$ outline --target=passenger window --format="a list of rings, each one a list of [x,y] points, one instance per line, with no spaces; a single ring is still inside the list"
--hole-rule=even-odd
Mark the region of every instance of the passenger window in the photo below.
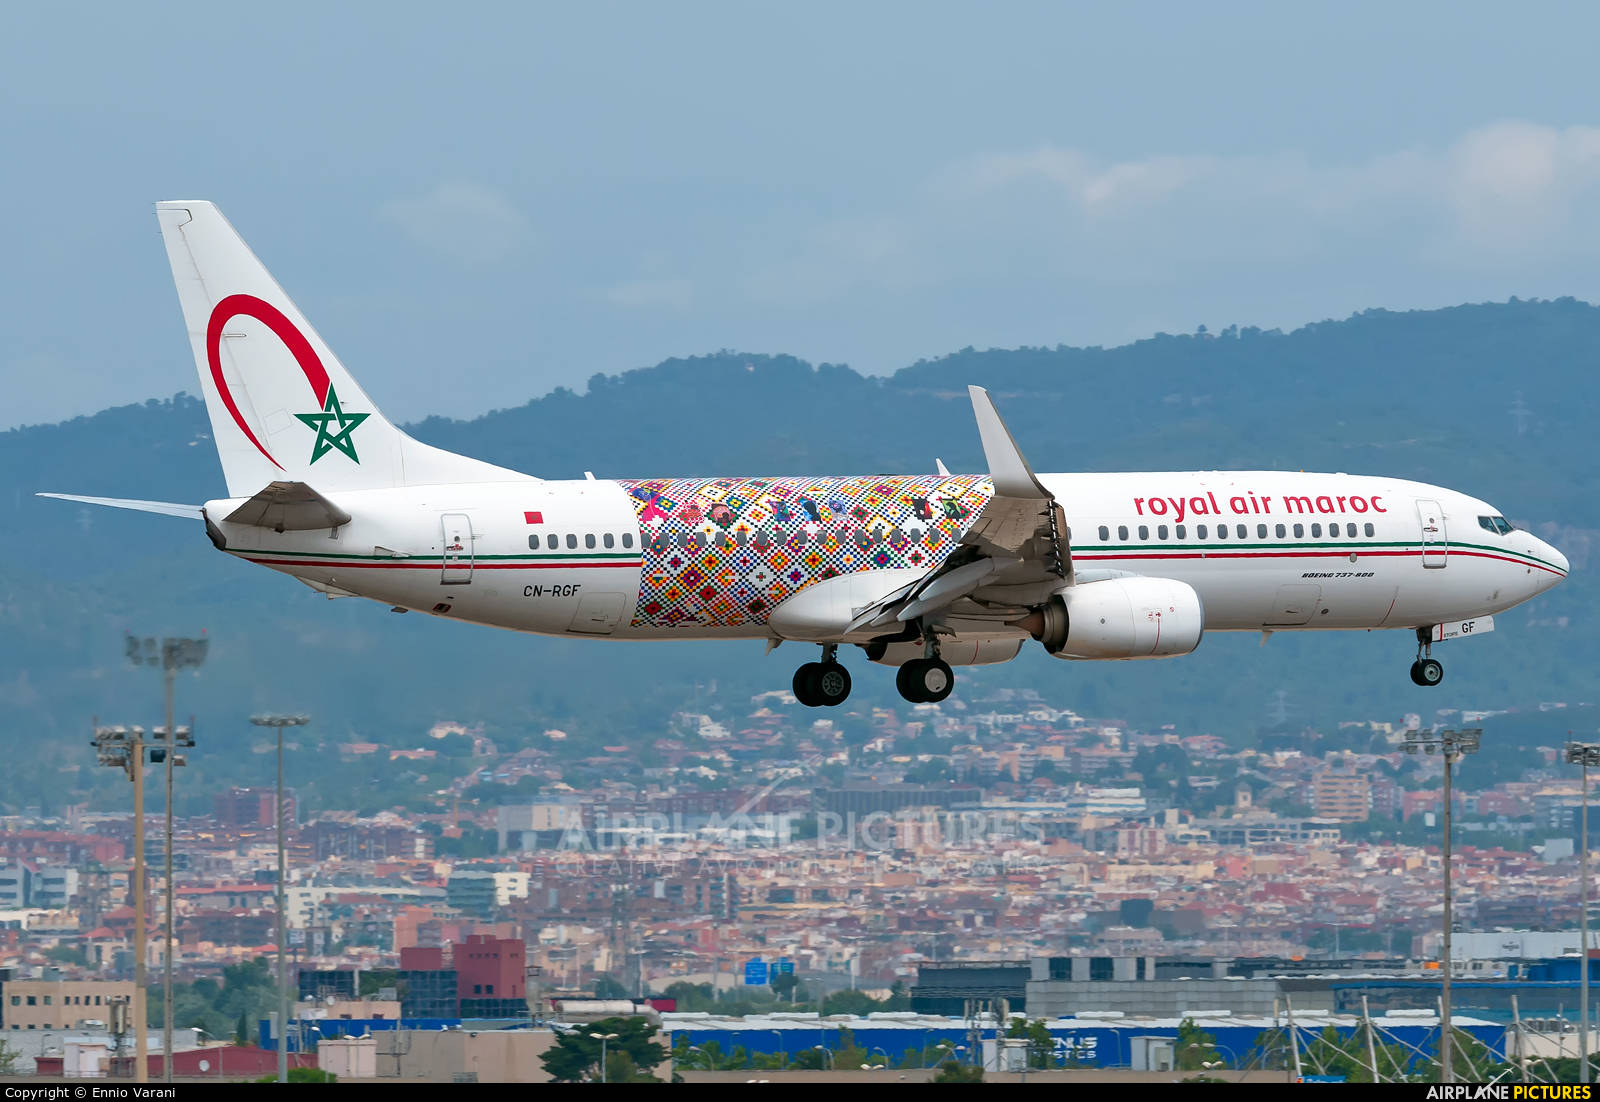
[[[1110,539],[1110,534],[1108,526],[1103,525],[1098,528],[1099,538],[1101,542],[1106,542]]]
[[[633,546],[633,538],[632,533],[626,532],[622,534],[622,546],[626,549],[631,549]]]
[[[1208,532],[1208,528],[1206,524],[1201,524],[1196,527],[1197,538],[1201,540],[1207,539]]]
[[[1238,524],[1236,527],[1236,532],[1237,538],[1243,540],[1248,538],[1248,529],[1246,525],[1242,524]]]
[[[919,529],[913,528],[909,530],[908,536],[911,542],[920,542],[923,537],[923,532]]]
[[[1275,534],[1277,538],[1281,539],[1286,537],[1286,526],[1280,523],[1275,526]]]
[[[1186,538],[1186,529],[1185,525],[1180,524],[1175,526],[1175,534],[1177,539],[1182,540]]]
[[[541,547],[540,539],[537,535],[529,537],[528,544],[531,550],[537,550]]]
[[[677,540],[678,546],[682,549],[687,549],[689,545],[689,536],[687,532],[678,534]]]
[[[1349,522],[1346,527],[1348,537],[1353,538],[1357,537],[1357,525],[1353,522]]]
[[[724,551],[731,549],[732,545],[732,541],[726,532],[718,532],[716,539],[717,546]]]
[[[1166,540],[1168,537],[1168,528],[1165,524],[1157,526],[1157,532],[1159,540]]]
[[[1365,535],[1370,538],[1375,536],[1375,530],[1374,526],[1371,522],[1367,522],[1364,527]]]
[[[1148,541],[1149,537],[1149,530],[1148,526],[1142,525],[1138,529],[1138,534],[1140,542]]]
[[[1296,539],[1304,538],[1304,525],[1300,523],[1296,523],[1293,527],[1293,533]]]
[[[1127,541],[1129,538],[1129,531],[1128,526],[1118,526],[1118,538],[1122,541]]]
[[[585,536],[585,548],[592,550],[596,548],[596,538],[594,533],[587,533]]]
[[[1219,524],[1216,529],[1217,539],[1225,541],[1228,537],[1228,526],[1225,524]]]
[[[566,545],[568,549],[576,549],[577,545],[577,538],[575,534],[567,534],[566,539]]]
[[[559,545],[558,535],[553,534],[547,535],[547,548],[553,550],[557,549]]]
[[[766,532],[762,529],[758,529],[753,533],[752,542],[752,546],[757,550],[766,550],[770,545]]]
[[[614,547],[615,544],[614,535],[608,532],[604,534],[602,538],[604,547],[610,549]]]
[[[1322,527],[1319,521],[1311,524],[1311,534],[1313,538],[1321,538],[1322,534]]]
[[[1267,538],[1268,532],[1267,525],[1263,523],[1257,525],[1257,539],[1263,539]]]

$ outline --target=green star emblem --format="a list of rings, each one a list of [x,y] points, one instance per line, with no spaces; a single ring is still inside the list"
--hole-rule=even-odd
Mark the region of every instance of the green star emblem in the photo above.
[[[330,382],[322,412],[297,414],[296,418],[317,432],[310,463],[314,463],[332,449],[337,448],[354,462],[360,463],[350,434],[371,414],[363,413],[347,413],[342,410],[334,389]],[[337,429],[330,432],[330,427]]]

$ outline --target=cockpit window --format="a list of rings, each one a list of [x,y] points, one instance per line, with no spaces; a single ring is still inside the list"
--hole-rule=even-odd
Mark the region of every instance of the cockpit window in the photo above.
[[[1515,529],[1503,516],[1479,516],[1478,521],[1481,527],[1488,531],[1503,535],[1508,534]]]

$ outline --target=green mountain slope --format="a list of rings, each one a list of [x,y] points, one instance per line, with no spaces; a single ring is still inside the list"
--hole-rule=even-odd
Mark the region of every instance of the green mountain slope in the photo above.
[[[1557,543],[1574,560],[1574,577],[1543,599],[1501,617],[1493,635],[1441,648],[1448,674],[1441,689],[1417,690],[1406,677],[1412,646],[1404,633],[1300,636],[1210,636],[1193,657],[1151,664],[1058,663],[1031,646],[1017,663],[962,673],[962,687],[1024,686],[1080,712],[1226,734],[1253,729],[1279,689],[1297,720],[1310,722],[1588,698],[1595,647],[1583,631],[1595,592],[1584,568],[1599,521],[1589,419],[1600,398],[1593,362],[1600,347],[1600,309],[1572,300],[1477,305],[1402,314],[1374,311],[1285,333],[1249,330],[1154,338],[1118,349],[965,350],[879,379],[783,357],[720,353],[593,380],[583,396],[564,391],[468,421],[429,419],[411,429],[425,441],[547,477],[816,473],[931,471],[937,455],[954,471],[983,469],[965,384],[986,384],[1038,470],[1273,468],[1382,472],[1470,490]],[[597,746],[653,734],[674,708],[742,703],[751,692],[783,687],[810,649],[791,644],[765,658],[759,644],[650,644],[551,640],[391,613],[371,601],[328,601],[292,581],[227,559],[185,522],[33,498],[38,489],[195,502],[221,493],[222,482],[202,405],[185,396],[0,434],[0,515],[11,538],[0,545],[0,745],[14,766],[0,777],[0,807],[90,784],[89,717],[151,722],[160,696],[155,677],[123,667],[122,634],[208,631],[214,642],[208,667],[181,685],[181,707],[198,713],[206,736],[193,779],[216,783],[258,775],[248,748],[257,740],[244,718],[259,708],[292,708],[316,715],[307,739],[414,745],[434,719],[482,722],[511,745],[554,724]],[[858,704],[897,703],[890,672],[851,656]],[[355,370],[382,401],[384,373],[355,359]],[[315,758],[292,767],[316,776]]]

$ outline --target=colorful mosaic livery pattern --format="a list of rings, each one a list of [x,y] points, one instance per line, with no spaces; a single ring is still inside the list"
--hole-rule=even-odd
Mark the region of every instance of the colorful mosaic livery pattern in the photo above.
[[[620,481],[633,500],[643,540],[643,574],[634,627],[764,625],[772,608],[810,584],[846,573],[877,569],[929,567],[949,554],[993,493],[989,479],[977,476],[883,476],[840,478],[665,479]]]

